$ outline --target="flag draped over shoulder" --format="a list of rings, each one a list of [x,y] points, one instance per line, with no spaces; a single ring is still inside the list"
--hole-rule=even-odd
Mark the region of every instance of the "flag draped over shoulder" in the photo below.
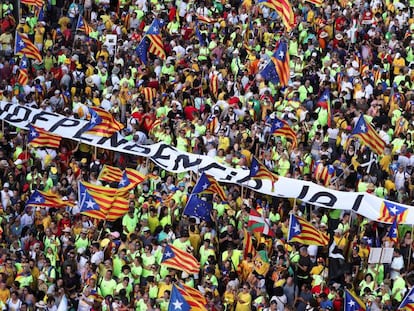
[[[325,89],[318,101],[318,106],[319,106],[327,110],[328,118],[328,126],[331,127],[332,123],[331,100],[330,102],[330,91],[329,89]]]
[[[16,31],[15,39],[14,54],[17,55],[26,55],[26,57],[34,59],[40,62],[42,61],[42,57],[40,52],[36,46],[34,45],[30,39],[27,34],[21,33],[20,33]]]
[[[119,131],[123,129],[124,125],[116,120],[111,113],[101,108],[95,107],[89,107],[90,120],[89,121],[89,126],[86,128],[85,133],[105,137],[111,137],[114,133]]]
[[[386,145],[374,128],[366,121],[362,113],[352,132],[350,137],[357,137],[363,143],[372,149],[376,153],[380,155],[383,154]]]
[[[269,224],[267,220],[253,208],[251,208],[250,211],[248,223],[248,230],[252,232],[257,232],[273,237],[275,236],[275,233],[271,229]]]
[[[220,198],[222,201],[226,201],[226,195],[223,189],[219,184],[213,177],[208,175],[203,172],[200,177],[193,189],[192,194],[217,194]]]
[[[200,268],[200,264],[197,260],[193,255],[182,250],[170,244],[165,247],[161,262],[161,265],[165,265],[167,267],[179,270],[184,271],[189,274],[195,274],[199,273]]]
[[[34,191],[31,195],[26,203],[27,206],[42,207],[49,207],[64,208],[68,206],[74,206],[73,202],[63,200],[55,194],[41,191],[39,190],[34,190]]]
[[[42,147],[55,148],[59,148],[62,137],[59,136],[55,134],[50,133],[43,129],[33,125],[29,125],[28,138],[28,144],[32,146],[33,147]]]
[[[271,131],[273,135],[277,135],[285,137],[288,139],[292,140],[292,149],[295,149],[297,145],[297,138],[296,134],[286,121],[275,118],[272,123]]]
[[[291,214],[288,232],[288,242],[298,242],[307,245],[314,245],[325,246],[329,244],[329,239],[328,235],[319,231],[311,224],[304,219],[295,215]]]

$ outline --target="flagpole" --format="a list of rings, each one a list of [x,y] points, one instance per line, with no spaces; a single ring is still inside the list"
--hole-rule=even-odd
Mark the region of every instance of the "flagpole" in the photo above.
[[[411,263],[412,248],[413,242],[411,242],[409,250],[408,263],[407,268],[409,268]],[[411,240],[413,236],[414,225],[412,225],[411,228]],[[397,229],[398,231],[398,226]]]

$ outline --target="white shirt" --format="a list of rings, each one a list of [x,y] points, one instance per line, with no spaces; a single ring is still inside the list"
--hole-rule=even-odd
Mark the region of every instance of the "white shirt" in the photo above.
[[[404,261],[402,256],[398,256],[400,257],[394,257],[391,263],[391,269],[390,276],[392,280],[395,280],[399,275],[400,277],[400,272],[399,272],[404,266]],[[397,270],[399,271],[394,271],[394,269]]]
[[[104,253],[101,251],[97,251],[99,252],[94,253],[91,258],[91,263],[98,265],[104,260]]]

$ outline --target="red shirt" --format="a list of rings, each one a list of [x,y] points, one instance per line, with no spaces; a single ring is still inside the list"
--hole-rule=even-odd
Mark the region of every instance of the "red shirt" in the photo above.
[[[186,120],[193,121],[194,117],[193,118],[193,113],[199,111],[193,106],[187,106],[184,108],[184,112],[185,118]]]

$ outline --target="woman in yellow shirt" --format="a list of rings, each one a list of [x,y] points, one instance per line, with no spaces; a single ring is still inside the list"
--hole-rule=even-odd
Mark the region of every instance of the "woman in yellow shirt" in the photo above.
[[[248,283],[244,283],[246,284],[243,284],[242,291],[238,293],[237,297],[236,298],[237,302],[236,306],[235,311],[250,311],[251,309],[251,305],[252,297],[250,293],[250,287]]]

